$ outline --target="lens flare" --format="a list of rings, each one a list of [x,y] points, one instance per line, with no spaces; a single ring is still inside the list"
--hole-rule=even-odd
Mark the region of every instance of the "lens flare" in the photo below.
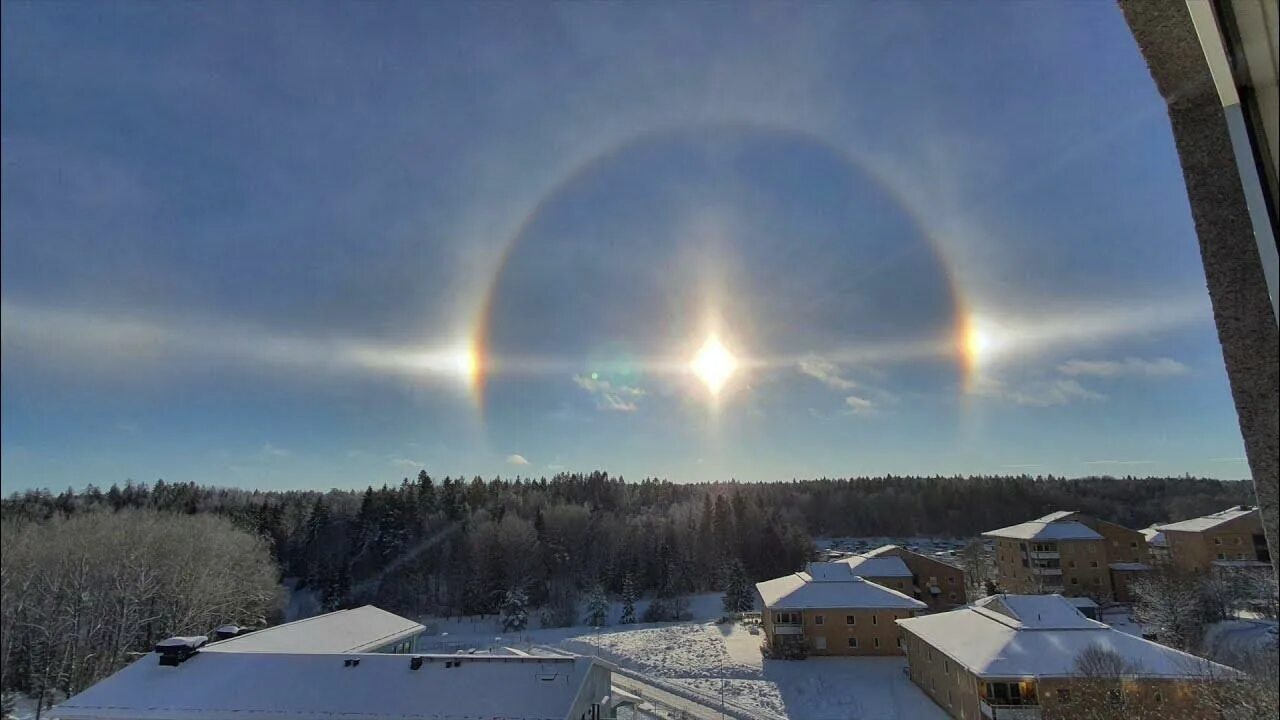
[[[690,369],[704,384],[713,396],[717,396],[736,371],[738,367],[738,361],[721,342],[716,335],[710,335],[690,363]]]

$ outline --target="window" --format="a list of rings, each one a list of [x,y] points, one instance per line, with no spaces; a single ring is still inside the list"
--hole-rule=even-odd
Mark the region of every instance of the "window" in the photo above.
[[[854,649],[858,648],[858,637],[848,637],[848,646]]]
[[[947,702],[950,706],[953,702],[952,691],[948,689],[947,694]]]
[[[784,611],[774,613],[774,624],[800,624],[800,616],[798,612]]]
[[[877,616],[873,614],[871,617],[872,625],[877,625],[878,623],[878,616]]]
[[[856,616],[852,615],[846,615],[846,625],[851,626],[856,625]]]
[[[1056,690],[1058,702],[1062,703],[1066,703],[1070,701],[1070,690],[1066,688],[1059,688]]]
[[[1072,579],[1071,577],[1071,584],[1074,585],[1080,584],[1078,579],[1073,577]]]
[[[1118,688],[1112,688],[1107,691],[1107,700],[1113,705],[1119,705],[1123,704],[1123,691]]]
[[[1224,553],[1219,552],[1218,554],[1217,552],[1217,559],[1222,560],[1226,560],[1228,556]]]
[[[1135,549],[1138,547],[1138,543],[1136,542],[1131,542],[1130,545],[1130,547]]]
[[[944,675],[949,675],[949,661],[945,660],[944,659],[943,665]]]
[[[1076,566],[1076,561],[1072,560],[1070,560],[1068,564],[1069,568],[1075,568]]]
[[[1161,691],[1158,689],[1153,692],[1153,701],[1156,703],[1163,703],[1163,697]]]
[[[949,600],[954,601],[955,601],[957,597],[955,592],[950,592],[948,595]]]
[[[1214,540],[1214,544],[1217,545],[1221,545],[1223,540],[1219,537],[1215,537]]]
[[[825,616],[820,614],[814,616],[814,625],[825,625]]]
[[[873,645],[875,648],[879,648],[881,643],[880,644],[880,639],[877,637],[873,639]]]
[[[1098,568],[1099,566],[1098,561],[1090,561],[1090,567],[1093,568]]]
[[[1234,539],[1233,537],[1233,544],[1238,545],[1242,544],[1241,543],[1241,539],[1239,537],[1235,537]]]

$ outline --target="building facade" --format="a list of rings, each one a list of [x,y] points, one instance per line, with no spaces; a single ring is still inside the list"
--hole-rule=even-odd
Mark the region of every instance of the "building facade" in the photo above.
[[[1058,593],[1069,596],[1082,596],[1102,600],[1123,599],[1134,573],[1150,570],[1150,556],[1142,532],[1074,512],[1056,512],[1032,521],[983,533],[984,537],[993,539],[997,573],[997,583],[1002,591],[1014,593]]]
[[[1271,559],[1262,529],[1260,511],[1256,508],[1238,506],[1205,516],[1159,526],[1158,530],[1165,538],[1170,562],[1182,569],[1193,572],[1206,572],[1217,566],[1256,567],[1269,570]]]
[[[896,588],[927,604],[930,610],[939,611],[966,604],[966,578],[962,569],[937,559],[907,549],[897,545],[886,545],[863,554],[864,557],[877,558],[896,557],[904,563],[911,575],[911,585],[906,589]]]
[[[907,595],[855,575],[847,564],[837,562],[811,563],[805,571],[760,583],[756,586],[762,602],[762,622],[766,645],[770,652],[780,656],[827,655],[902,655],[896,621],[908,618],[927,608],[926,604]]]
[[[1189,719],[1209,718],[1213,714],[1197,702],[1204,683],[1228,677],[1233,671],[1200,658],[1126,634],[1084,617],[1064,597],[999,595],[983,599],[966,608],[900,621],[910,678],[955,719],[1028,720],[1077,717],[1081,704],[1093,702],[1095,697],[1115,697],[1123,702],[1162,709],[1168,716]],[[1096,695],[1101,679],[1083,674],[1076,662],[1092,646],[1117,654],[1136,669],[1133,674],[1107,685],[1103,695]]]

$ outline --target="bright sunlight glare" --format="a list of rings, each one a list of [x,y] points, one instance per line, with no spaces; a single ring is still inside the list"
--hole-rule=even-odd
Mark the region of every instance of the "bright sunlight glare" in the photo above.
[[[718,395],[724,386],[736,371],[738,366],[738,361],[725,347],[716,335],[711,335],[696,354],[690,364],[690,369],[706,386],[713,396]]]

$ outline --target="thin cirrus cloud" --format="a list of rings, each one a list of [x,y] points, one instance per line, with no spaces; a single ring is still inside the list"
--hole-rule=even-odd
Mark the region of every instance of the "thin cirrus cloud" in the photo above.
[[[599,409],[607,411],[622,412],[633,412],[638,409],[637,400],[648,394],[642,389],[637,387],[614,383],[597,377],[582,375],[574,375],[574,383],[593,396]]]
[[[1170,358],[1158,358],[1150,360],[1133,357],[1129,357],[1122,360],[1093,360],[1071,359],[1058,366],[1059,373],[1072,377],[1089,376],[1109,378],[1118,377],[1142,377],[1159,378],[1186,375],[1190,370],[1188,366]]]
[[[855,395],[850,395],[845,397],[844,401],[846,413],[856,415],[866,415],[874,413],[877,407],[874,401]]]
[[[813,355],[801,358],[797,363],[797,369],[803,374],[813,378],[833,389],[844,391],[852,390],[858,387],[858,383],[842,375],[838,366],[825,358]]]

